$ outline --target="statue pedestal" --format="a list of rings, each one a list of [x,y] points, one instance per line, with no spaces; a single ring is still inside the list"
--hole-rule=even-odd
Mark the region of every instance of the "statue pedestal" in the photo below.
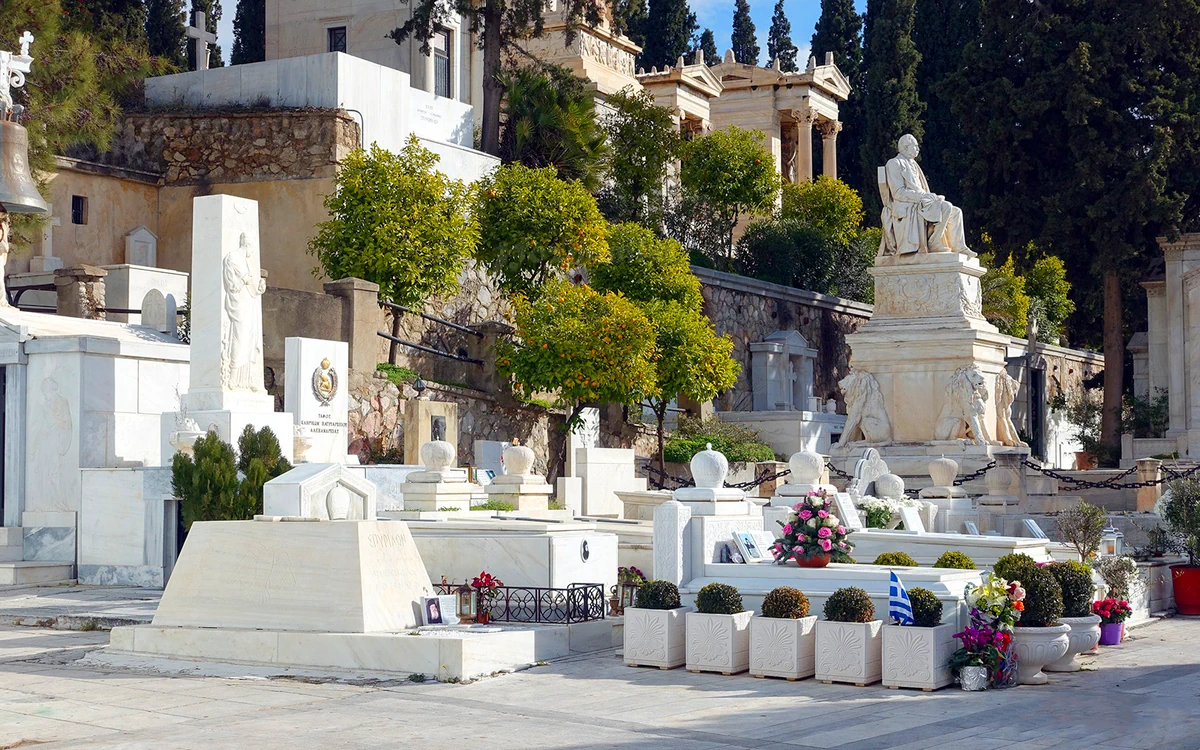
[[[484,488],[489,500],[496,500],[509,503],[518,511],[546,511],[553,488],[547,484],[542,476],[529,474],[518,474],[516,475],[503,475],[496,478]]]
[[[986,270],[977,261],[953,252],[881,258],[870,272],[875,280],[875,309],[871,320],[845,338],[852,349],[851,367],[871,373],[878,383],[892,427],[892,441],[932,443],[940,411],[947,398],[947,385],[958,368],[974,364],[983,375],[988,393],[992,395],[983,416],[988,433],[995,438],[996,416],[994,401],[997,374],[1004,368],[1009,339],[983,318],[980,279]]]

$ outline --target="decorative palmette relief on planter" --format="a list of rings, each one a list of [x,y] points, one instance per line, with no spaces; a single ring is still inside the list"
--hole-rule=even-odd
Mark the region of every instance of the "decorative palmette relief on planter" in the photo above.
[[[767,676],[797,679],[812,676],[815,671],[815,633],[816,615],[797,619],[788,619],[756,617],[750,621],[750,673],[756,676]]]
[[[952,683],[952,677],[948,664],[956,645],[953,636],[954,626],[947,624],[931,628],[908,626],[884,626],[883,631],[883,660],[882,683],[887,686],[915,688],[933,690]]]
[[[687,616],[687,628],[686,669],[693,671],[712,671],[730,674],[746,671],[749,666],[749,625],[754,613],[748,611],[731,615],[709,614],[690,612]]]
[[[655,666],[665,669],[682,666],[686,660],[685,647],[686,617],[689,608],[684,607],[670,610],[656,610],[629,608],[625,610],[623,659],[626,664],[636,666]]]
[[[842,623],[822,620],[816,623],[816,679],[828,682],[847,682],[864,685],[879,681],[882,673],[882,622],[877,620],[866,623]]]

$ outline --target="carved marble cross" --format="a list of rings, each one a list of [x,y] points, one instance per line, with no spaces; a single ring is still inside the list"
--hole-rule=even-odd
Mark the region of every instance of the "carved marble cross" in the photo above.
[[[28,57],[29,48],[35,39],[31,32],[27,30],[25,30],[19,39],[20,47],[20,57]]]
[[[32,57],[28,56],[29,47],[35,38],[27,29],[19,39],[20,47],[20,54],[16,55],[7,51],[0,51],[0,117],[7,119],[13,114],[21,112],[19,108],[14,108],[11,89],[23,87],[25,80],[25,74],[31,70]]]
[[[194,40],[194,46],[196,65],[196,70],[208,70],[209,44],[216,44],[217,38],[216,33],[208,32],[206,26],[206,14],[202,12],[194,13],[193,25],[185,29],[186,36]]]

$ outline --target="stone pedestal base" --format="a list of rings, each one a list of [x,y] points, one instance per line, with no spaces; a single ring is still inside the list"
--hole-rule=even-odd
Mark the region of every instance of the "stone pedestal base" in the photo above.
[[[477,485],[464,482],[417,483],[407,482],[402,487],[404,511],[436,511],[446,509],[470,510],[471,496],[483,490]]]
[[[215,431],[220,439],[236,447],[238,439],[247,425],[257,430],[268,426],[279,441],[282,456],[290,462],[294,461],[294,426],[293,415],[287,412],[214,410],[210,411],[187,411],[186,416],[194,420],[202,432]],[[161,415],[161,453],[164,465],[169,465],[176,448],[171,445],[169,439],[170,434],[179,430],[176,413],[168,412]]]
[[[552,487],[547,484],[498,484],[494,482],[485,488],[488,496],[489,501],[494,499],[511,504],[517,511],[547,511],[549,498],[552,493]]]

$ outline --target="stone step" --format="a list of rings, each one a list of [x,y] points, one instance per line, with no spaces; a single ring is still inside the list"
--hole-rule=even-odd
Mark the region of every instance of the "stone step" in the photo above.
[[[54,583],[69,582],[74,580],[74,566],[70,563],[40,562],[32,561],[0,562],[0,586],[9,585],[47,584]]]
[[[23,560],[23,529],[19,527],[0,527],[0,562],[13,562]]]

